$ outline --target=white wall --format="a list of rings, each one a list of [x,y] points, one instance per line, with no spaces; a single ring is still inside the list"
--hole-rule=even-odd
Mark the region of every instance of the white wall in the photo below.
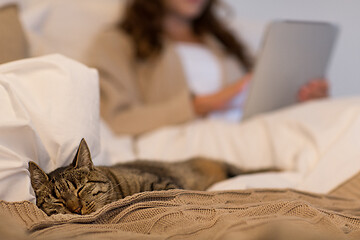
[[[257,32],[262,31],[266,23],[272,20],[277,19],[316,20],[335,22],[340,28],[340,34],[333,57],[328,70],[328,77],[331,82],[332,87],[331,92],[333,96],[337,96],[360,95],[360,13],[360,0],[225,0],[234,11],[236,21],[243,25],[244,33],[243,31],[244,38],[251,41],[250,45],[257,46],[259,41]]]

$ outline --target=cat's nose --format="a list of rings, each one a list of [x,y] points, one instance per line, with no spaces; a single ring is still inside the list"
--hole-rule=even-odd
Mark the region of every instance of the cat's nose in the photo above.
[[[79,207],[75,209],[74,208],[73,212],[79,214],[81,214],[81,209],[83,208]]]
[[[69,209],[72,213],[81,214],[82,207],[80,205],[76,205],[76,206],[69,207]]]
[[[76,199],[71,199],[67,201],[66,204],[67,207],[72,213],[81,214],[82,205],[80,201]]]

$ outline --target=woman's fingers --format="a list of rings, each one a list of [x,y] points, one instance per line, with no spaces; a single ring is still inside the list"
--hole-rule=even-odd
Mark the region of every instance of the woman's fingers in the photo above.
[[[324,79],[317,79],[311,81],[300,88],[298,95],[298,99],[300,102],[309,101],[307,100],[317,99],[321,98],[328,97],[329,87],[328,81]]]

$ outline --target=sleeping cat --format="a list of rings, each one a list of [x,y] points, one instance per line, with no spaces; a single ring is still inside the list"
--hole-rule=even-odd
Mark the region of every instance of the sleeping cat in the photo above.
[[[176,189],[205,190],[211,185],[217,182],[233,176],[245,173],[245,172],[235,167],[225,163],[202,158],[195,158],[182,162],[169,163],[149,161],[138,161],[120,164],[109,167],[102,166],[96,167],[93,164],[89,149],[84,139],[82,139],[73,161],[69,166],[59,168],[48,174],[47,174],[37,165],[33,162],[29,162],[29,170],[31,177],[31,184],[35,192],[37,206],[44,211],[47,215],[72,213],[77,214],[89,214],[99,209],[109,203],[133,194],[146,191]]]

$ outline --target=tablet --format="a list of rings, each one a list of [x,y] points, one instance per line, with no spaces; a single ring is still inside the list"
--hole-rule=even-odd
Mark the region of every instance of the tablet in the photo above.
[[[300,87],[313,79],[324,78],[338,32],[338,28],[330,23],[316,22],[278,21],[270,24],[264,37],[262,49],[255,65],[253,76],[249,89],[249,94],[244,106],[243,120],[255,115],[271,111],[297,103],[297,97]]]

